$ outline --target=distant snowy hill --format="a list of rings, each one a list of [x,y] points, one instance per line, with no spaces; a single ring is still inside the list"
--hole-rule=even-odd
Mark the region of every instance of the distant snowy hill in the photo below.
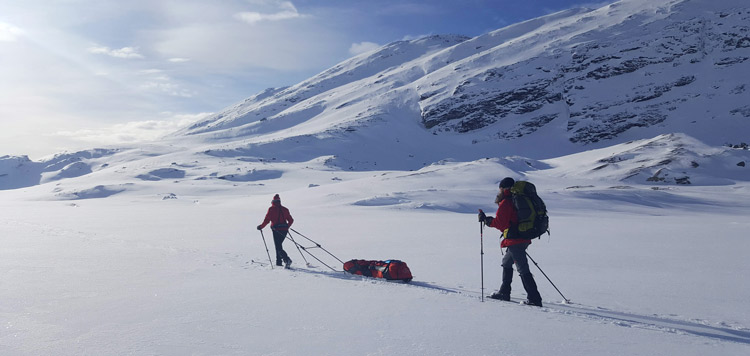
[[[524,157],[530,161],[553,160],[570,166],[550,170],[561,174],[577,168],[612,180],[657,184],[723,184],[736,179],[747,180],[748,143],[750,134],[750,5],[745,0],[626,0],[596,9],[571,9],[503,28],[475,38],[452,35],[431,36],[416,40],[396,42],[352,58],[294,86],[263,91],[234,106],[191,125],[153,144],[65,153],[35,163],[24,157],[0,157],[0,189],[12,189],[92,175],[116,184],[116,189],[94,191],[93,197],[124,189],[120,184],[165,180],[219,179],[244,182],[278,178],[281,171],[260,166],[268,162],[322,162],[324,168],[355,171],[416,170],[444,160],[469,162],[488,157]],[[580,162],[592,152],[610,152],[611,156]],[[652,149],[661,145],[670,149]]]

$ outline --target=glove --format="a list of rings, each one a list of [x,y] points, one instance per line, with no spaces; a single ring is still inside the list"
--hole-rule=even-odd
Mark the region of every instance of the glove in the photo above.
[[[257,230],[262,230],[263,229],[262,225],[258,225],[257,228]]]
[[[478,218],[478,222],[480,222],[484,223],[486,221],[486,217],[485,213],[481,210],[479,210]]]
[[[494,217],[490,216],[486,216],[484,222],[486,226],[491,226],[492,223],[494,219]]]

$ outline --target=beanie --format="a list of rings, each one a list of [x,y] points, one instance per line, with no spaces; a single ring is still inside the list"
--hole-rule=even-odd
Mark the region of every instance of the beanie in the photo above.
[[[279,201],[280,203],[280,198],[279,194],[275,194],[273,198],[273,201]]]
[[[515,183],[514,179],[509,177],[506,177],[500,182],[499,187],[502,188],[511,188]]]

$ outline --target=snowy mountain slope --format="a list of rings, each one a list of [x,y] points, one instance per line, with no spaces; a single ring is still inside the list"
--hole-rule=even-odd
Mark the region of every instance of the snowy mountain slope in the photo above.
[[[750,94],[745,88],[750,70],[750,41],[747,24],[750,12],[744,1],[661,0],[657,1],[627,0],[594,10],[570,10],[518,24],[471,39],[439,36],[391,44],[375,52],[356,57],[296,86],[277,91],[270,90],[177,133],[185,135],[227,139],[223,155],[248,155],[253,151],[283,151],[291,142],[314,155],[338,154],[327,149],[329,140],[348,140],[381,149],[403,133],[392,125],[407,126],[411,135],[433,134],[436,147],[457,146],[459,151],[472,151],[473,159],[498,151],[550,159],[550,146],[558,155],[681,131],[710,145],[734,144],[748,140],[747,104]],[[429,161],[449,157],[442,151],[436,159],[416,145],[402,144],[403,148]],[[357,135],[360,128],[377,134]],[[362,157],[345,157],[353,161],[363,161]]]
[[[245,125],[267,120],[274,117],[286,117],[285,111],[294,112],[296,103],[305,101],[318,102],[302,106],[311,107],[329,100],[324,98],[332,97],[331,92],[356,82],[379,74],[383,71],[400,65],[468,39],[467,37],[442,35],[426,37],[416,40],[395,42],[369,53],[360,55],[339,64],[314,77],[288,88],[268,89],[219,114],[196,123],[175,134],[195,134],[232,129]],[[256,131],[246,129],[224,134],[238,137]],[[311,119],[315,114],[306,116]]]
[[[573,166],[619,181],[669,183],[688,176],[694,160],[707,177],[688,180],[693,184],[722,183],[748,179],[742,163],[748,161],[746,151],[726,149],[725,144],[742,144],[750,131],[747,104],[750,94],[745,88],[750,70],[747,21],[750,11],[743,1],[654,1],[630,0],[591,10],[569,10],[517,24],[474,38],[439,36],[393,43],[373,52],[357,56],[295,86],[264,91],[225,111],[194,124],[151,146],[112,148],[60,155],[33,162],[23,157],[0,157],[0,189],[12,189],[88,176],[116,185],[163,180],[219,179],[244,182],[279,178],[279,170],[264,170],[264,162],[300,163],[323,159],[326,169],[363,170],[416,170],[446,159],[467,162],[487,157],[525,156],[530,160],[549,159],[638,140],[660,140],[660,135],[684,132],[676,140],[688,140],[687,149],[651,151],[648,164],[620,164],[624,169],[599,168],[607,162],[594,162],[592,167]],[[703,144],[725,153],[704,154]],[[192,153],[192,157],[170,158],[183,150]],[[567,174],[561,167],[550,174]]]
[[[630,139],[651,137],[658,133],[683,131],[715,146],[743,138],[731,132],[747,132],[746,121],[736,117],[737,109],[744,107],[748,94],[741,89],[748,79],[745,58],[749,54],[743,40],[747,35],[748,10],[743,2],[657,1],[624,1],[590,12],[560,19],[532,32],[455,64],[453,77],[461,78],[460,84],[453,85],[451,79],[424,78],[424,87],[433,87],[437,84],[449,90],[421,94],[422,119],[427,127],[459,132],[469,132],[490,127],[491,137],[510,139],[529,134],[550,123],[558,124],[557,132],[573,142],[590,143],[616,138],[627,132]],[[656,130],[642,130],[658,124]]]

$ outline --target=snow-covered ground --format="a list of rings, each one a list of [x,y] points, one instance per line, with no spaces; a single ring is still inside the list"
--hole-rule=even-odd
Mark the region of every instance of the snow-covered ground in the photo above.
[[[55,187],[88,192],[94,182],[84,178],[0,192],[0,322],[0,355],[631,355],[745,355],[750,353],[749,254],[750,185],[745,181],[713,186],[625,186],[604,178],[568,177],[557,168],[521,173],[509,159],[489,159],[472,162],[445,162],[414,171],[346,172],[315,163],[262,163],[266,170],[280,174],[257,181],[230,181],[226,179],[140,179],[117,194],[102,199],[72,199],[75,195],[54,195]],[[528,251],[572,304],[567,304],[542,274],[533,267],[545,304],[544,309],[491,300],[481,301],[480,233],[475,212],[480,208],[491,212],[498,181],[508,175],[536,182],[550,209],[552,235],[535,242]],[[400,259],[408,263],[416,279],[410,284],[387,282],[332,271],[306,254],[309,266],[288,240],[285,245],[297,268],[290,271],[250,262],[268,260],[257,226],[276,192],[295,217],[294,229],[314,240],[341,259]],[[492,293],[500,284],[498,231],[484,229],[484,294]],[[341,264],[318,249],[310,251],[339,270]],[[519,301],[526,296],[517,278],[512,295]],[[558,165],[562,160],[539,163]],[[267,229],[266,242],[273,244]]]

